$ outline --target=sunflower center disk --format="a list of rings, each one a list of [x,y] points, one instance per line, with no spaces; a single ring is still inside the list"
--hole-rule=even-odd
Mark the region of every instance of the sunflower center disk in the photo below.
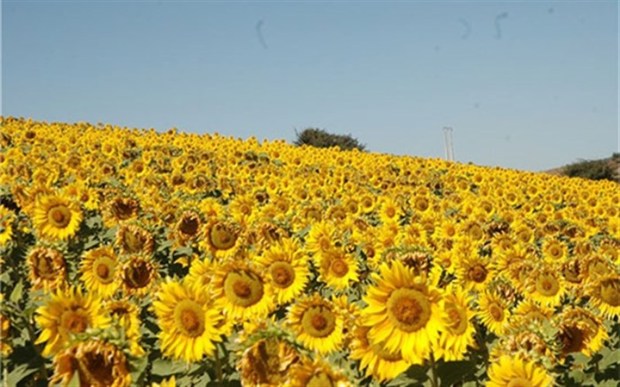
[[[126,272],[127,280],[127,284],[132,288],[142,288],[148,285],[150,281],[150,270],[149,265],[145,262],[139,261],[134,263],[134,264],[127,268]]]
[[[393,291],[388,300],[387,305],[388,314],[391,318],[402,331],[409,332],[414,332],[424,327],[429,320],[431,315],[430,304],[428,299],[422,292],[412,289],[398,289]]]
[[[337,258],[331,263],[330,267],[333,274],[338,277],[343,277],[348,273],[349,269],[349,268],[346,262],[342,259],[341,258]]]
[[[181,332],[187,336],[192,337],[199,337],[204,331],[203,309],[199,304],[192,300],[183,300],[176,306],[174,313],[176,325]]]
[[[219,250],[227,250],[234,246],[237,238],[236,235],[230,227],[220,223],[216,223],[211,229],[209,235],[212,246]]]
[[[503,310],[499,305],[495,304],[490,304],[488,309],[489,313],[494,320],[497,321],[501,321],[503,318]]]
[[[517,378],[512,378],[507,385],[507,387],[529,387],[533,386],[531,382],[528,380],[523,378],[515,377]]]
[[[452,334],[459,335],[463,334],[467,327],[467,322],[465,318],[464,313],[458,309],[455,305],[448,305],[446,308],[448,322],[448,326]]]
[[[270,270],[271,276],[273,281],[276,286],[282,288],[286,288],[290,286],[294,281],[295,277],[295,273],[291,265],[285,262],[276,262],[270,266]]]
[[[97,260],[93,265],[94,271],[96,276],[101,283],[107,284],[113,282],[113,277],[115,262],[110,259],[106,257],[104,257]]]
[[[557,280],[553,276],[549,275],[545,275],[538,278],[536,282],[536,290],[541,294],[545,296],[552,296],[556,295],[559,290],[559,285]]]
[[[66,331],[74,333],[80,333],[85,331],[88,326],[88,321],[87,317],[83,315],[76,311],[71,311],[71,310],[63,313],[61,317],[61,325]]]
[[[67,227],[70,222],[71,218],[71,212],[66,206],[62,205],[57,205],[50,208],[48,212],[48,219],[50,224],[57,228],[63,228]]]
[[[39,256],[36,263],[35,267],[35,271],[38,276],[45,279],[52,279],[55,275],[53,268],[53,261],[49,256],[45,255],[43,256]]]
[[[320,338],[329,336],[335,330],[335,321],[336,317],[332,311],[328,308],[324,307],[314,306],[305,311],[302,317],[302,325],[305,333],[314,337]]]
[[[264,290],[263,283],[258,279],[245,272],[231,272],[226,277],[224,284],[224,291],[227,298],[232,304],[244,307],[248,307],[256,304],[263,298]]]
[[[472,267],[469,270],[468,275],[469,273],[469,278],[475,282],[480,283],[484,282],[487,276],[487,270],[484,266],[480,264],[477,264]]]
[[[110,385],[114,383],[113,368],[113,364],[111,361],[107,361],[103,353],[96,353],[88,352],[80,362],[79,362],[82,369],[87,376],[87,382],[100,385]]]

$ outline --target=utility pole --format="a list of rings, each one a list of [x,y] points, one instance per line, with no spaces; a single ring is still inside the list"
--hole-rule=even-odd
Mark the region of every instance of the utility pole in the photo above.
[[[450,161],[454,161],[454,151],[452,137],[453,128],[451,127],[445,127],[443,128],[444,136],[445,150],[445,154],[446,160]]]

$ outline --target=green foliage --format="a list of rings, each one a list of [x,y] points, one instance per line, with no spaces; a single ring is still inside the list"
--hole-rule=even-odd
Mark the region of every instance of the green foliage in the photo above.
[[[570,177],[579,177],[594,180],[609,180],[619,182],[619,178],[616,174],[612,165],[608,159],[604,159],[600,160],[584,160],[570,164],[563,169],[563,174]],[[616,160],[617,158],[615,153],[611,160]]]
[[[348,150],[357,149],[361,151],[365,151],[365,145],[360,143],[358,140],[350,135],[340,135],[329,133],[322,129],[312,128],[308,128],[300,132],[296,132],[297,139],[293,143],[298,146],[306,145],[323,148],[338,146],[341,150]]]

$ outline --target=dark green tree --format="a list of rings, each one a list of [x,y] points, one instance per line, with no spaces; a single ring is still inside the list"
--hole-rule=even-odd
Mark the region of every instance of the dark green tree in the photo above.
[[[350,134],[346,135],[341,135],[329,133],[322,129],[312,128],[307,128],[300,132],[295,131],[297,137],[294,143],[296,146],[306,145],[323,148],[337,146],[343,150],[348,150],[357,149],[361,151],[365,151],[365,145],[360,143],[357,139],[352,137]]]

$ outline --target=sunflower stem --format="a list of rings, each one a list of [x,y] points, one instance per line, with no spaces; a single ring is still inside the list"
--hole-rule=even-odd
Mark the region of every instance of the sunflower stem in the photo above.
[[[436,363],[433,352],[431,350],[430,356],[431,376],[431,383],[433,387],[439,387],[439,383],[437,369]]]
[[[219,354],[219,345],[216,345],[215,356],[216,376],[218,384],[219,385],[223,385],[223,378],[222,365],[221,360]]]

